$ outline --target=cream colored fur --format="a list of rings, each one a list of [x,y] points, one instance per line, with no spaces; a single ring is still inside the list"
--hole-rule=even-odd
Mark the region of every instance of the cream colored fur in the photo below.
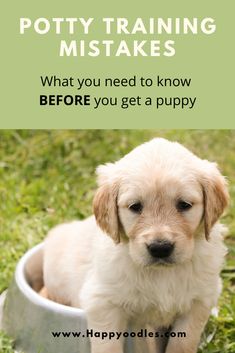
[[[127,329],[129,323],[138,328],[143,328],[148,324],[157,329],[170,327],[174,331],[186,331],[187,338],[170,338],[165,350],[166,353],[196,353],[201,333],[208,319],[212,307],[216,305],[221,289],[220,272],[226,251],[223,241],[224,227],[217,222],[228,202],[228,195],[225,181],[214,164],[200,159],[179,144],[162,139],[155,139],[138,147],[116,163],[102,166],[97,169],[99,188],[94,200],[94,215],[83,221],[76,221],[58,226],[51,231],[45,242],[43,271],[46,290],[51,299],[65,304],[83,308],[87,313],[88,327],[98,331],[122,331]],[[174,243],[174,249],[169,263],[154,261],[146,247],[158,239]],[[123,353],[123,340],[102,341],[98,338],[91,341],[92,353]],[[193,205],[189,210],[181,212],[175,208],[179,199],[189,202]],[[141,213],[132,212],[129,207],[136,202],[144,204]],[[162,350],[156,346],[154,350],[158,353]]]

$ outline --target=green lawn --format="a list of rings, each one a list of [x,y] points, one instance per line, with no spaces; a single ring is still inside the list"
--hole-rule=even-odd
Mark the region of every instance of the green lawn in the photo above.
[[[2,131],[0,133],[0,263],[0,293],[9,286],[17,261],[25,251],[42,240],[50,227],[58,223],[77,218],[83,218],[91,214],[91,209],[92,200],[96,186],[94,168],[101,163],[117,160],[135,146],[153,137],[160,136],[179,141],[203,158],[218,162],[223,174],[227,176],[230,184],[231,206],[223,220],[228,225],[230,230],[226,240],[229,251],[225,268],[223,272],[224,288],[219,305],[219,318],[211,318],[203,338],[202,353],[235,353],[235,202],[235,131],[221,130],[163,130],[117,130],[51,131]],[[13,353],[11,346],[11,340],[2,333],[0,337],[0,353]]]

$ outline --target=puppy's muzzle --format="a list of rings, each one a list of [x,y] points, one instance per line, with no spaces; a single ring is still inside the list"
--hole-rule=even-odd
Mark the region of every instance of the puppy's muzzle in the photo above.
[[[174,249],[174,244],[170,242],[160,240],[162,241],[156,241],[151,243],[147,245],[147,249],[150,255],[155,259],[163,259],[165,260],[170,257]]]

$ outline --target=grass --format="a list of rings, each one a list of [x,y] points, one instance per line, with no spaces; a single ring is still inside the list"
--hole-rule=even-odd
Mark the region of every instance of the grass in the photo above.
[[[5,131],[1,130],[0,135],[0,260],[0,293],[9,286],[16,264],[25,251],[41,241],[50,227],[58,223],[77,218],[83,218],[92,213],[91,205],[96,185],[94,172],[97,165],[118,159],[135,146],[155,136],[162,136],[182,143],[203,158],[218,162],[222,171],[228,178],[230,184],[231,206],[223,221],[228,225],[230,230],[226,240],[229,252],[223,274],[224,288],[219,304],[219,317],[211,317],[204,334],[200,353],[235,353],[235,202],[235,130],[166,130],[162,131],[146,130],[115,130],[49,131]],[[0,353],[13,353],[12,340],[1,332],[0,337]]]

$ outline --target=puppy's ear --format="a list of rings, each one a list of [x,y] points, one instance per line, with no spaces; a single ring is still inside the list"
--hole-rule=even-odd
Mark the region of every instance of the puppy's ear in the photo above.
[[[111,169],[112,164],[104,166],[100,166],[97,170],[100,187],[98,189],[95,195],[93,202],[93,209],[96,219],[97,223],[103,231],[109,235],[114,241],[117,245],[120,241],[121,233],[121,227],[118,215],[117,196],[118,198],[118,185],[117,181],[108,180],[108,176],[106,174],[106,170]]]
[[[229,201],[229,196],[227,187],[227,183],[224,177],[220,173],[215,163],[206,162],[210,164],[210,168],[206,168],[202,178],[202,183],[204,202],[204,222],[205,236],[208,241],[211,229],[216,222],[222,214],[224,210],[228,205]]]

